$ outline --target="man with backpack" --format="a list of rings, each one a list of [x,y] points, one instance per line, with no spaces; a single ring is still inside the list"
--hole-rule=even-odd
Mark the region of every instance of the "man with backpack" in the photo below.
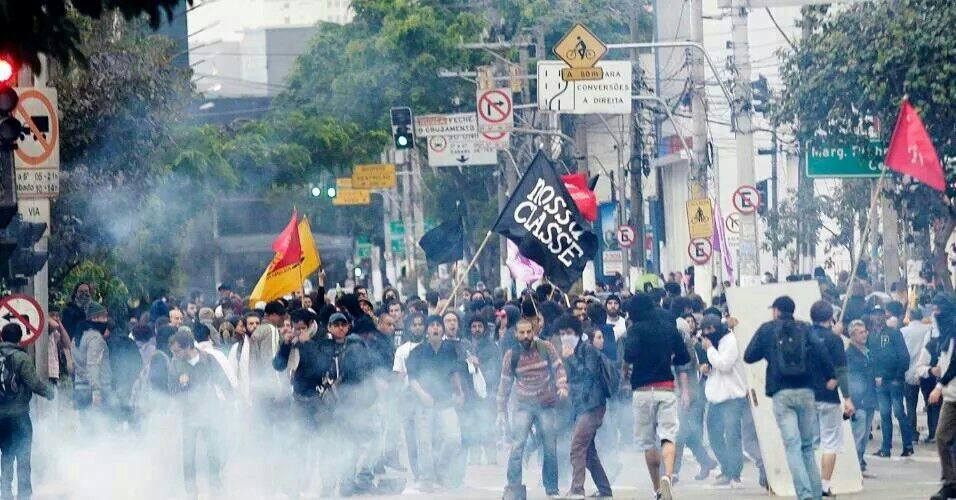
[[[505,426],[508,404],[513,386],[515,391],[514,411],[512,417],[512,445],[508,465],[505,498],[524,498],[522,480],[522,467],[525,447],[532,425],[541,438],[544,454],[542,462],[542,479],[547,495],[558,495],[558,473],[556,451],[556,423],[554,407],[558,400],[568,398],[568,390],[566,374],[561,358],[551,343],[534,337],[532,322],[522,319],[517,322],[515,335],[518,345],[505,352],[502,361],[502,370],[497,400],[498,404],[497,425]]]
[[[632,403],[635,421],[635,440],[644,452],[646,464],[658,499],[669,500],[673,499],[672,484],[676,458],[676,440],[678,429],[678,388],[681,395],[681,406],[688,407],[690,400],[687,373],[682,371],[679,375],[680,387],[675,383],[674,368],[690,363],[690,359],[686,346],[673,318],[667,317],[655,308],[654,300],[647,294],[639,293],[632,298],[628,306],[628,316],[632,321],[625,340],[624,361],[632,365],[630,381],[633,392]],[[664,475],[660,470],[663,456]]]
[[[813,448],[818,429],[814,393],[814,377],[821,375],[825,377],[827,389],[833,390],[837,385],[834,369],[822,343],[815,339],[808,325],[794,320],[795,303],[789,296],[780,296],[772,302],[773,320],[762,324],[752,338],[744,354],[744,361],[749,365],[766,359],[766,395],[772,399],[774,415],[784,443],[787,461],[798,499],[821,499],[822,483]]]
[[[18,490],[17,498],[30,498],[32,494],[31,467],[31,456],[33,429],[29,411],[33,392],[51,400],[54,396],[53,387],[45,382],[37,375],[32,357],[19,346],[23,331],[18,323],[9,323],[0,330],[0,497],[7,499],[14,498],[12,487],[14,472],[14,462],[16,462]]]
[[[618,372],[598,350],[581,339],[582,331],[581,323],[575,317],[564,315],[556,321],[554,327],[561,341],[561,354],[567,373],[574,427],[571,438],[570,459],[572,469],[571,486],[566,498],[584,498],[585,468],[589,471],[601,497],[612,497],[610,482],[598,455],[595,444],[596,433],[603,423],[608,397],[620,387]]]

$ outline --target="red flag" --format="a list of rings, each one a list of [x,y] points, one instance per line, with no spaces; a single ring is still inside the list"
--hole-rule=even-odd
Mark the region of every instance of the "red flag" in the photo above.
[[[298,228],[298,219],[297,212],[295,209],[288,224],[273,243],[272,248],[276,256],[272,269],[276,270],[290,265],[297,264],[301,261],[303,255]]]
[[[587,178],[584,173],[561,175],[562,181],[582,215],[590,222],[596,221],[597,216],[597,205],[595,193],[588,188],[587,183]]]
[[[910,176],[939,191],[945,191],[946,187],[945,175],[940,161],[936,151],[921,119],[913,107],[905,97],[901,104],[901,108],[885,159],[885,164],[894,171]]]

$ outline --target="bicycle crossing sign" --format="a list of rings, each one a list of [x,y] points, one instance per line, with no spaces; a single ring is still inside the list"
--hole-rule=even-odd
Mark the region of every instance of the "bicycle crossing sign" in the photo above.
[[[553,53],[570,67],[562,70],[562,76],[566,81],[585,80],[601,80],[604,72],[594,67],[608,51],[607,46],[593,33],[587,27],[580,23],[576,23],[560,41],[554,46]]]

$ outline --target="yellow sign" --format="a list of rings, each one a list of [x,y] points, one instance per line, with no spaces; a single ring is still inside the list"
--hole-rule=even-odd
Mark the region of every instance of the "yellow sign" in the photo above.
[[[587,81],[602,80],[604,75],[604,69],[599,67],[595,67],[593,68],[561,68],[561,78],[565,81]]]
[[[607,51],[607,46],[583,24],[577,22],[569,31],[553,48],[554,54],[572,68],[592,68],[604,55]]]
[[[714,223],[713,218],[713,210],[711,200],[707,198],[693,199],[686,202],[687,219],[690,237],[691,239],[700,238],[709,238],[713,236]]]
[[[365,165],[356,165],[353,171],[352,178],[352,187],[358,189],[391,189],[395,188],[397,184],[396,175],[396,169],[394,164],[369,164]]]
[[[349,189],[353,187],[352,178],[336,178],[336,187],[338,190]]]
[[[370,190],[362,189],[344,188],[346,189],[339,189],[334,199],[333,197],[333,205],[337,206],[360,205],[370,205]]]

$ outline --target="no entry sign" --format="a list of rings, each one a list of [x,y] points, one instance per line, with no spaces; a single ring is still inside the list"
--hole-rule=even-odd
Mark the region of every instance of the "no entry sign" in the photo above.
[[[0,328],[10,323],[18,323],[24,330],[20,345],[25,346],[35,342],[40,336],[45,326],[45,315],[38,302],[32,297],[21,294],[15,294],[0,298]]]
[[[507,132],[511,130],[514,122],[512,93],[510,88],[497,88],[478,92],[476,106],[478,117],[478,132]]]

